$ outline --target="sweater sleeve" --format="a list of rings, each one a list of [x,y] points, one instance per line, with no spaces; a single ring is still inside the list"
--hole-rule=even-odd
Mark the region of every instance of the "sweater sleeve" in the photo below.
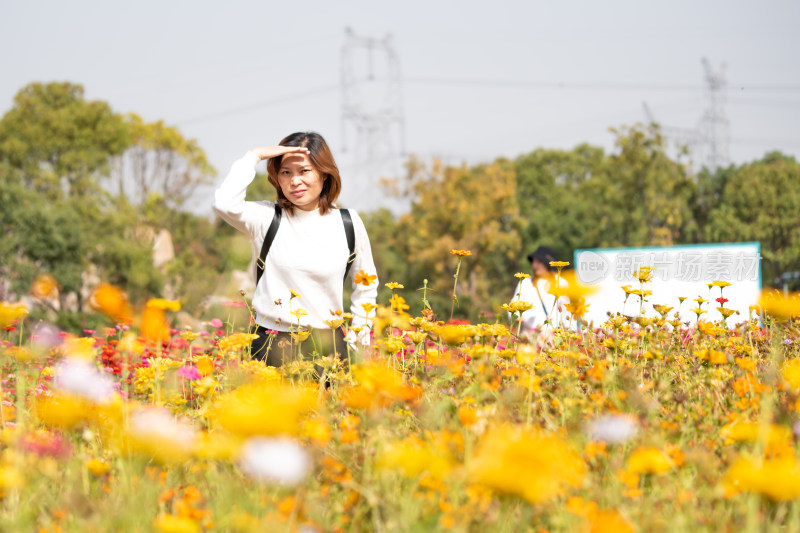
[[[215,193],[214,208],[217,214],[228,223],[240,231],[252,235],[255,231],[255,227],[261,220],[256,203],[245,201],[247,187],[251,184],[255,176],[255,167],[259,161],[258,157],[251,152],[247,152],[242,158],[234,162],[229,172]]]
[[[368,326],[369,322],[362,304],[367,303],[376,304],[379,282],[377,278],[368,286],[355,283],[356,274],[362,270],[369,275],[377,275],[376,268],[373,260],[369,238],[365,227],[359,215],[352,208],[350,211],[353,222],[355,237],[355,257],[349,274],[353,289],[351,297],[351,312],[354,316],[353,325],[358,327],[363,326]],[[369,338],[362,337],[362,342],[369,344]]]

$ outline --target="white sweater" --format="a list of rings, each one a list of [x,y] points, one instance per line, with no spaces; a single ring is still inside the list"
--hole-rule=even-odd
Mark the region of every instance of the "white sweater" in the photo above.
[[[569,314],[563,306],[570,301],[565,297],[560,297],[559,302],[559,311],[555,310],[556,301],[555,296],[548,292],[551,286],[551,280],[546,278],[537,278],[537,286],[533,284],[534,277],[520,280],[516,287],[511,301],[524,301],[533,304],[532,308],[523,312],[521,316],[522,324],[522,332],[539,328],[545,330],[551,327],[544,323],[549,319],[552,324],[556,324],[559,317],[561,322],[561,327],[566,327],[569,322]],[[569,284],[564,279],[560,278],[559,286],[565,287]]]
[[[330,311],[343,310],[343,279],[349,251],[341,215],[337,209],[332,209],[324,216],[318,210],[308,211],[294,208],[294,215],[283,210],[280,226],[266,258],[264,273],[256,288],[252,301],[257,323],[266,328],[284,332],[300,325],[323,329],[330,329],[323,321],[334,319]],[[274,213],[274,203],[267,201],[245,201],[246,190],[255,177],[255,168],[259,160],[253,153],[249,152],[233,164],[227,176],[215,193],[214,210],[228,223],[251,238],[253,258],[250,269],[252,273]],[[355,257],[349,273],[351,281],[361,269],[371,275],[376,275],[369,239],[362,220],[354,210],[350,210],[355,234]],[[353,284],[350,312],[354,315],[353,326],[363,326],[367,324],[363,303],[375,303],[378,284],[377,280],[368,286]],[[303,308],[308,314],[299,318],[291,313]],[[290,301],[290,288],[301,296]],[[367,343],[368,337],[362,336]]]

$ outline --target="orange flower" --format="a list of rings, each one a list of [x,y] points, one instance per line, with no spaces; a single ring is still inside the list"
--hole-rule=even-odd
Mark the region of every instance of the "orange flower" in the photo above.
[[[377,279],[377,275],[371,275],[367,274],[364,270],[360,270],[355,276],[354,283],[359,284],[366,286],[370,285]]]
[[[158,307],[147,306],[143,311],[140,331],[142,336],[148,340],[157,343],[165,341],[169,338],[170,330],[166,317],[165,311]]]
[[[392,297],[390,301],[392,309],[400,314],[411,307],[405,303],[405,299],[395,293]]]
[[[90,305],[95,309],[103,313],[114,320],[123,323],[128,323],[132,322],[132,311],[127,296],[123,290],[115,286],[105,283],[101,283],[95,290],[90,300]]]
[[[37,277],[34,281],[31,288],[31,294],[38,299],[48,299],[57,296],[58,292],[58,283],[53,277],[47,274],[44,274]]]
[[[467,250],[451,249],[450,254],[462,257],[467,256],[471,256],[472,252]]]

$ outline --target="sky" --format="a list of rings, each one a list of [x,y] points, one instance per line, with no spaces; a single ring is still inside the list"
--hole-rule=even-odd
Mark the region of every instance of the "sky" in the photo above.
[[[394,169],[411,153],[427,161],[438,156],[450,164],[489,162],[498,157],[515,157],[539,148],[570,149],[585,142],[613,150],[614,135],[608,129],[647,121],[643,102],[672,139],[697,129],[710,104],[702,58],[727,81],[720,109],[728,122],[728,157],[733,164],[752,161],[773,150],[800,157],[800,3],[796,0],[738,0],[474,1],[308,1],[304,2],[140,0],[136,2],[0,0],[0,115],[12,107],[15,93],[30,82],[67,81],[83,84],[87,99],[107,101],[116,112],[135,112],[148,121],[162,120],[198,142],[219,174],[214,183],[220,183],[232,162],[254,146],[273,145],[293,131],[316,130],[327,139],[343,173],[343,203],[364,210],[385,202],[382,191],[359,160],[377,137],[357,134],[351,122],[343,122],[344,86],[361,91],[356,103],[372,113],[390,87],[398,90],[402,104],[394,106],[405,128],[393,130]],[[399,67],[401,82],[389,85],[384,55],[376,48],[372,56],[372,81],[366,51],[343,53],[348,27],[360,38],[389,39]],[[198,213],[209,213],[214,189],[201,190],[192,206]],[[357,83],[343,85],[342,70],[349,65]]]

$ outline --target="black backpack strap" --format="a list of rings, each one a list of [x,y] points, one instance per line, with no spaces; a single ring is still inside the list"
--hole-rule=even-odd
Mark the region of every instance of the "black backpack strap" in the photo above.
[[[344,276],[344,281],[346,281],[353,262],[355,258],[355,238],[354,227],[350,213],[347,209],[340,209],[340,212],[345,230],[349,252],[348,259]]]
[[[268,253],[277,233],[280,224],[282,213],[280,206],[276,203],[274,206],[274,215],[263,242],[259,258],[256,262],[256,288],[264,272],[266,258]]]

